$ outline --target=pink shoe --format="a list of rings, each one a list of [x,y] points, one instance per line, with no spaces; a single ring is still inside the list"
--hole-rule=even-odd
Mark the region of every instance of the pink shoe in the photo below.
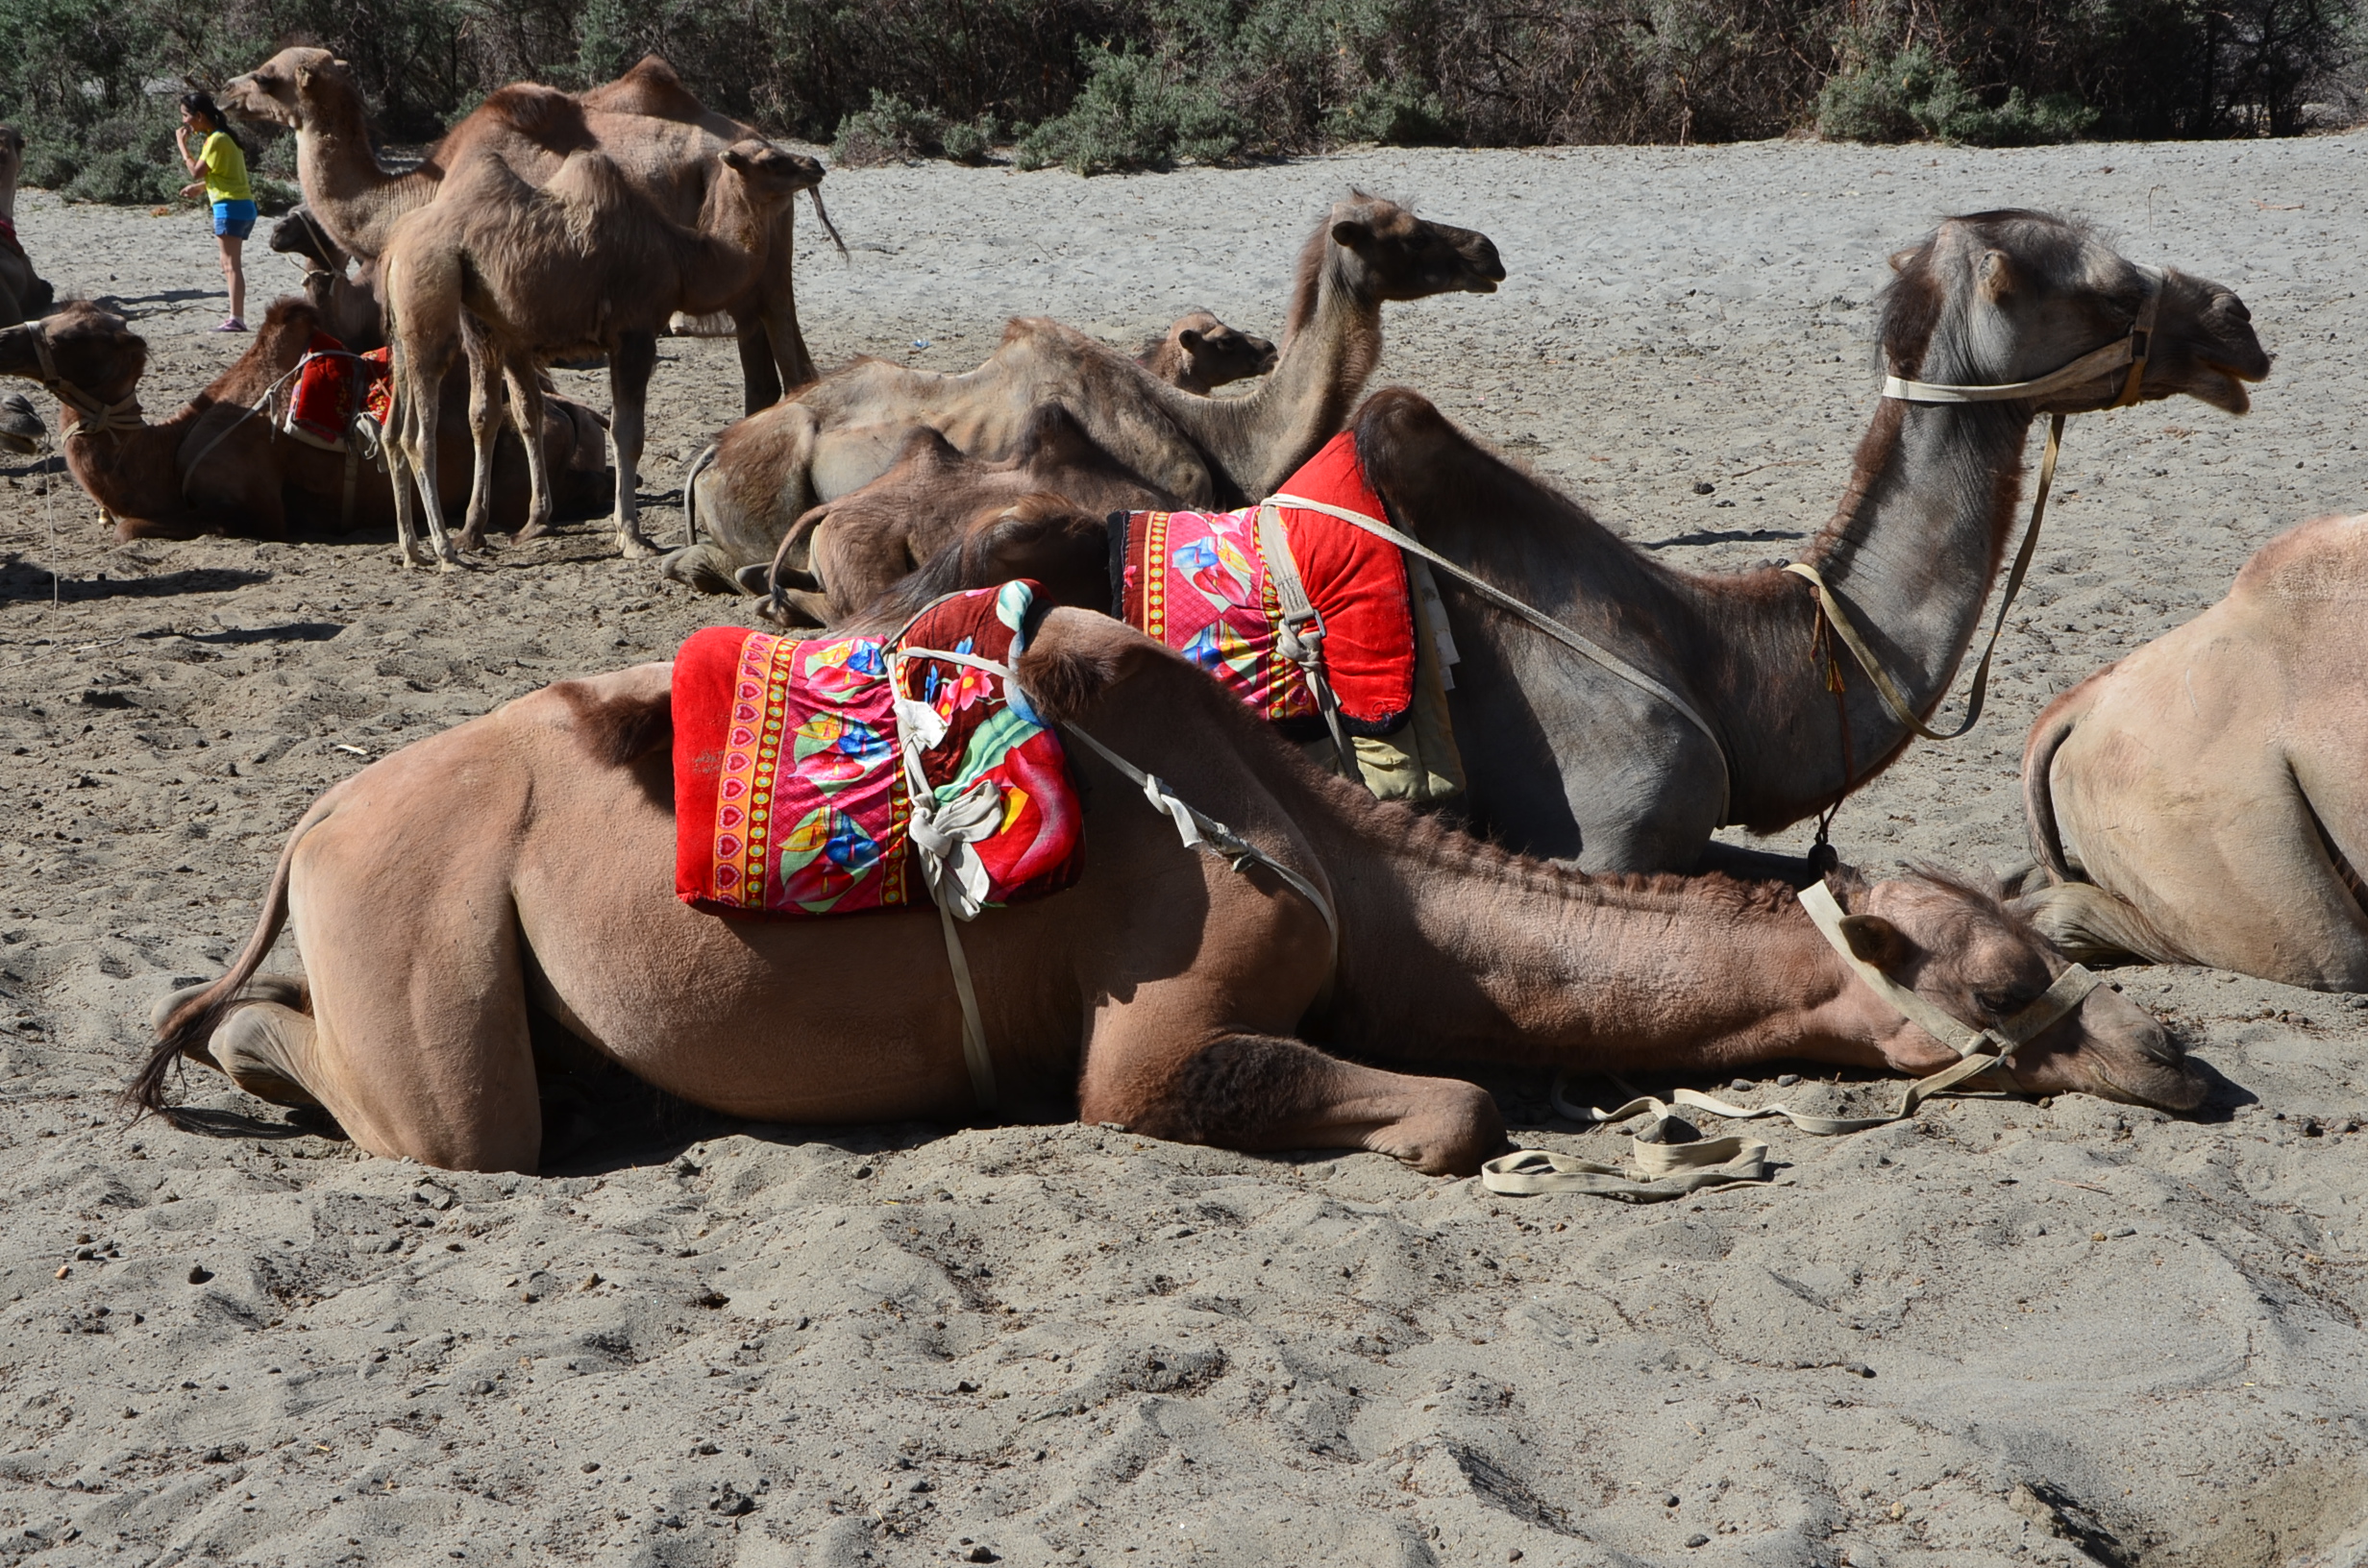
[[[213,331],[217,332],[228,332],[242,333],[250,330],[241,318],[234,316],[226,319]]]

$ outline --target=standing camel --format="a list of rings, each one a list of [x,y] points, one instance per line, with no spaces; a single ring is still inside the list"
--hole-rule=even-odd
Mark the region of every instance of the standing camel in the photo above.
[[[1150,1136],[1254,1151],[1316,1146],[1383,1151],[1430,1173],[1468,1173],[1504,1145],[1496,1105],[1474,1084],[1394,1070],[1415,1060],[1725,1075],[1783,1056],[1924,1073],[1958,1055],[1894,1012],[1823,939],[1787,888],[1704,880],[1599,878],[1510,855],[1320,774],[1193,666],[1107,618],[1057,609],[1043,618],[1015,670],[1035,712],[1091,734],[1268,856],[1245,872],[1180,843],[1172,821],[1084,744],[1069,747],[1092,802],[1091,854],[1076,886],[974,920],[963,935],[999,1095],[1015,1113],[1115,1122]],[[697,913],[676,898],[670,666],[659,663],[552,687],[397,753],[332,788],[293,830],[248,946],[226,976],[173,1002],[134,1094],[158,1109],[174,1061],[194,1055],[270,1099],[322,1105],[362,1148],[452,1168],[534,1170],[542,1138],[529,1016],[537,1011],[651,1084],[726,1114],[802,1123],[981,1119],[934,911],[769,922]],[[1986,894],[1924,875],[1871,885],[1838,876],[1851,949],[1945,1013],[1993,1025],[2046,992],[2065,964]],[[2154,1017],[2099,986],[2013,1058],[2012,1086],[2187,1109],[2205,1088]],[[305,978],[257,977],[257,968],[291,914]],[[862,1009],[817,1009],[821,992],[865,997]]]
[[[1334,207],[1301,250],[1279,361],[1262,385],[1244,398],[1209,399],[1168,385],[1118,350],[1048,318],[1014,319],[997,352],[977,369],[958,376],[923,372],[876,359],[858,360],[797,397],[732,425],[719,439],[714,462],[693,481],[705,538],[669,562],[668,575],[698,584],[728,583],[741,568],[770,560],[794,524],[813,506],[873,480],[894,460],[904,429],[927,425],[966,453],[991,460],[1010,455],[1032,408],[1051,398],[1067,404],[1098,444],[1157,487],[1192,505],[1229,504],[1263,496],[1338,430],[1380,357],[1382,305],[1453,292],[1492,292],[1506,274],[1491,240],[1478,233],[1424,221],[1394,203],[1358,193]]]
[[[384,171],[372,149],[361,96],[347,64],[324,50],[294,46],[226,86],[219,100],[232,112],[292,128],[297,135],[299,180],[308,208],[333,242],[362,262],[378,260],[403,216],[432,202],[447,176],[484,156],[498,159],[532,185],[554,177],[569,154],[596,148],[612,158],[639,191],[685,227],[696,223],[725,148],[756,133],[703,109],[654,56],[619,80],[576,99],[542,85],[522,82],[500,89],[452,130],[416,169],[398,175]],[[752,412],[814,378],[812,362],[797,326],[792,282],[794,231],[786,214],[776,214],[765,260],[740,296],[718,305],[739,323],[745,406]],[[818,188],[823,167],[803,155],[782,154],[802,163]]]
[[[616,482],[614,523],[620,548],[629,556],[655,553],[638,530],[636,487],[646,397],[658,332],[673,312],[704,313],[742,291],[763,261],[771,217],[805,184],[808,161],[757,141],[728,148],[697,230],[684,229],[632,189],[604,153],[579,152],[539,190],[494,159],[479,159],[456,176],[439,200],[400,224],[382,263],[397,381],[396,434],[389,447],[401,557],[412,563],[415,537],[405,478],[415,476],[438,563],[449,569],[456,557],[444,528],[436,466],[438,405],[432,393],[463,345],[463,312],[477,324],[465,346],[476,364],[471,385],[481,392],[498,364],[509,393],[509,414],[524,429],[539,428],[543,399],[537,361],[569,353],[606,355],[613,402],[609,430]],[[483,539],[488,439],[480,397],[471,407],[480,459],[462,542],[473,547]],[[552,491],[530,448],[532,497],[523,540],[543,532],[552,522]]]
[[[144,537],[185,538],[210,533],[282,541],[292,524],[342,531],[389,527],[396,521],[392,498],[364,464],[279,432],[267,411],[250,416],[247,410],[301,359],[322,323],[308,303],[288,296],[271,306],[246,351],[231,368],[169,418],[149,425],[137,407],[148,345],[120,317],[80,302],[39,322],[0,331],[0,374],[40,381],[62,400],[64,457],[76,481],[112,517],[118,541]],[[608,497],[599,421],[588,408],[554,397],[541,426],[544,464],[559,476],[559,502],[573,515],[596,511]],[[513,442],[503,445],[495,472],[494,503],[498,517],[523,520],[528,495],[525,453]],[[465,408],[466,387],[454,376],[440,392],[448,414]],[[464,434],[456,419],[453,440]]]
[[[2317,991],[2368,992],[2368,649],[2358,619],[2368,607],[2368,514],[2314,520],[2271,541],[2245,565],[2223,601],[2064,693],[2041,715],[2027,739],[2023,774],[2027,823],[2049,886],[2023,900],[2038,926],[2069,948],[2091,956],[2214,966]]]
[[[1519,848],[1606,870],[1688,870],[1725,822],[1768,834],[1816,814],[1863,785],[1900,753],[1911,735],[1846,651],[1821,643],[1811,586],[1780,569],[1705,575],[1667,568],[1604,527],[1581,506],[1471,441],[1418,394],[1393,387],[1370,399],[1352,422],[1361,465],[1398,528],[1607,649],[1685,699],[1710,733],[1667,701],[1488,605],[1443,572],[1438,577],[1461,657],[1451,702],[1474,825]],[[1898,257],[1882,317],[1882,350],[1894,376],[1966,386],[2028,381],[2129,336],[2152,291],[2159,297],[2136,397],[2149,402],[2183,394],[2238,415],[2270,366],[2240,301],[2224,286],[2170,270],[2150,276],[2075,224],[2013,210],[1953,219]],[[2104,408],[2125,391],[2130,373],[2118,369],[2059,393],[2019,401],[1939,404],[1887,398],[1877,407],[1835,518],[1801,554],[1834,591],[1914,711],[1928,719],[1959,668],[2017,525],[2026,436],[2035,416]]]

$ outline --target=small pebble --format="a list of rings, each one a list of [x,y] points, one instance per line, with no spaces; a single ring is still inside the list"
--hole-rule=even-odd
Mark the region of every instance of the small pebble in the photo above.
[[[1791,1073],[1778,1075],[1776,1082],[1780,1088],[1788,1088],[1797,1086],[1801,1081],[1800,1075]]]
[[[599,1461],[586,1460],[581,1463],[580,1468],[581,1472],[587,1474],[597,1472],[602,1468]]]
[[[1843,1363],[1841,1369],[1846,1373],[1864,1379],[1870,1379],[1876,1376],[1872,1368],[1862,1362],[1852,1361]]]
[[[1665,1495],[1662,1503],[1665,1507],[1674,1508],[1679,1507],[1681,1499],[1678,1494],[1671,1493]]]
[[[1706,1534],[1697,1532],[1688,1537],[1685,1544],[1689,1549],[1698,1548],[1709,1543],[1710,1537]]]
[[[54,1278],[63,1280],[69,1277],[72,1271],[70,1265],[62,1265],[55,1271]]]
[[[194,1285],[204,1284],[215,1276],[202,1265],[193,1265],[188,1271],[187,1282]]]

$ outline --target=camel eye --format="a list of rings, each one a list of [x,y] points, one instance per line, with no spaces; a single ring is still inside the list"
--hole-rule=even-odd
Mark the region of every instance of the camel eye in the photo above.
[[[1977,992],[1975,999],[1983,1011],[1994,1017],[2004,1017],[2021,1010],[2032,998],[2013,991]]]

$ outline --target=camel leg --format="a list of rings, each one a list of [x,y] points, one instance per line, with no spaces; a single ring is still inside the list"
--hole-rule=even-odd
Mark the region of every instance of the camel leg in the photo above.
[[[783,387],[791,392],[800,389],[819,380],[819,374],[802,333],[793,294],[785,290],[780,298],[769,303],[763,325]]]
[[[502,404],[496,361],[481,332],[468,329],[464,316],[464,345],[470,390],[469,416],[473,453],[472,485],[458,546],[462,551],[482,551],[494,491],[493,472],[496,445],[506,414]]]
[[[515,542],[522,543],[548,533],[553,524],[555,506],[548,456],[542,436],[547,404],[536,366],[530,358],[517,355],[506,363],[504,370],[510,400],[510,417],[525,449],[530,479],[530,495],[526,524],[516,533]]]
[[[736,341],[744,382],[744,415],[755,413],[778,400],[783,390],[783,381],[774,355],[766,324],[760,320],[744,318],[735,314]]]
[[[615,526],[621,553],[628,558],[651,557],[659,553],[639,530],[637,511],[638,463],[643,445],[647,387],[654,367],[656,351],[654,334],[643,332],[623,333],[610,355],[612,407],[610,437],[616,474]]]
[[[1502,1119],[1491,1094],[1465,1081],[1398,1074],[1335,1059],[1295,1039],[1225,1031],[1182,1041],[1137,1002],[1107,1007],[1093,1028],[1078,1097],[1081,1121],[1115,1121],[1147,1136],[1254,1152],[1317,1147],[1362,1149],[1389,1154],[1429,1174],[1470,1174],[1506,1146]]]
[[[315,1032],[312,1019],[303,1013],[280,1003],[262,1002],[237,1008],[212,1033],[207,1049],[215,1064],[243,1091],[271,1103],[294,1107],[316,1106],[321,1102],[306,1087],[306,1073],[320,1074],[313,1061]]]
[[[449,571],[456,558],[445,528],[437,478],[436,451],[440,378],[407,372],[402,379],[394,439],[388,443],[390,481],[394,488],[399,557],[404,566],[436,564]],[[424,506],[433,554],[422,556],[417,521],[409,511],[413,490]]]

